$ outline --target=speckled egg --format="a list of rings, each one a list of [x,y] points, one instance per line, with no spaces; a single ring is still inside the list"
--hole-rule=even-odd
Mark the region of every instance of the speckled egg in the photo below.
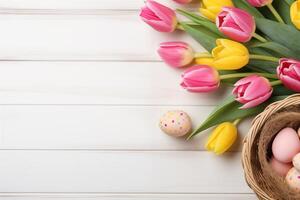
[[[293,165],[299,172],[300,170],[300,153],[298,153],[293,159]]]
[[[283,163],[277,160],[273,157],[272,157],[270,161],[270,164],[273,170],[279,175],[283,177],[285,177],[289,171],[293,166],[292,163]]]
[[[286,183],[293,189],[297,191],[300,191],[300,173],[296,168],[292,168],[288,173],[285,179]]]
[[[288,163],[292,162],[293,158],[296,154],[300,152],[300,141],[297,133],[294,129],[290,128],[284,128],[277,134],[272,144],[272,149],[273,155],[277,160],[281,162]]]
[[[162,131],[171,136],[178,137],[184,136],[185,135],[190,132],[190,131],[192,128],[192,123],[190,118],[188,114],[183,111],[168,111],[162,116],[160,120],[159,125]]]

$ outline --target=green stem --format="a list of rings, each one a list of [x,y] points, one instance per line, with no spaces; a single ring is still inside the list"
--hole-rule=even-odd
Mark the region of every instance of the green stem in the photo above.
[[[281,80],[277,80],[277,81],[270,82],[271,86],[275,86],[283,84],[282,83],[282,81]]]
[[[233,124],[236,126],[240,123],[242,119],[235,119],[237,120],[233,121]]]
[[[289,5],[291,5],[293,2],[293,0],[285,0],[285,2]]]
[[[179,23],[176,25],[176,29],[184,31],[184,30],[183,26]]]
[[[177,29],[179,30],[183,30],[184,31],[185,30],[181,23],[183,23],[189,25],[200,25],[194,22],[178,22],[176,26]]]
[[[256,33],[253,33],[253,37],[260,41],[261,42],[265,43],[266,42],[268,41],[263,37]]]
[[[285,24],[285,23],[279,14],[276,10],[271,3],[267,5],[267,6],[277,20],[279,22]]]
[[[231,74],[221,75],[220,78],[221,80],[235,78],[241,78],[246,77],[252,75],[257,75],[272,79],[277,79],[277,75],[276,74],[264,73],[234,73],[236,74]]]
[[[262,60],[266,61],[279,62],[279,58],[273,57],[272,56],[258,55],[252,54],[251,56],[250,54],[250,59],[257,60]]]
[[[201,53],[196,53],[194,54],[194,58],[212,58],[212,55],[210,53],[206,52],[199,52]]]

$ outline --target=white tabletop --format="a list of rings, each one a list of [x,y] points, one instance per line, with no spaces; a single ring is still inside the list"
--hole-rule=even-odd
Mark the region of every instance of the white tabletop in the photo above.
[[[158,44],[163,41],[180,40],[189,41],[197,51],[204,51],[196,42],[182,33],[164,34],[156,32],[140,21],[137,10],[144,4],[141,0],[0,0],[0,150],[0,200],[56,200],[60,199],[81,200],[164,200],[168,199],[181,200],[245,200],[256,199],[245,183],[240,160],[241,152],[241,141],[249,126],[249,121],[242,125],[239,142],[229,153],[222,157],[218,157],[204,150],[203,146],[208,132],[188,142],[167,136],[158,129],[158,119],[166,110],[179,109],[187,111],[191,116],[195,126],[205,119],[214,106],[219,103],[227,93],[222,91],[217,94],[189,94],[179,86],[181,70],[172,69],[161,62],[155,52]],[[175,6],[170,0],[160,2]]]

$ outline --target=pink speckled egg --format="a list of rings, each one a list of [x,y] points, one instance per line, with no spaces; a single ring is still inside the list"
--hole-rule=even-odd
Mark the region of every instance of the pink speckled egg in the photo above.
[[[300,141],[297,133],[294,129],[290,128],[284,128],[277,134],[273,142],[272,147],[273,156],[279,161],[284,163],[288,163],[292,162],[293,158],[296,154],[300,152]]]
[[[283,163],[277,160],[273,157],[272,157],[270,161],[270,164],[273,170],[279,175],[285,177],[290,169],[293,167],[292,163]]]
[[[290,169],[285,179],[286,183],[293,189],[297,191],[300,191],[300,175],[299,171],[295,168],[291,168],[293,169]]]
[[[192,128],[192,123],[190,118],[188,115],[188,114],[183,111],[167,111],[161,118],[159,124],[161,130],[170,136],[179,137],[183,136],[190,132],[190,131]]]

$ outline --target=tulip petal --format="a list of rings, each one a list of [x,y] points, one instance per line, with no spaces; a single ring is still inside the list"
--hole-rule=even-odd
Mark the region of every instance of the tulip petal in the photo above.
[[[231,27],[219,27],[220,31],[230,38],[232,38],[236,41],[241,42],[247,42],[251,40],[252,36],[252,34],[248,34],[240,30],[235,29]]]
[[[252,100],[260,97],[263,96],[271,90],[271,86],[268,80],[263,77],[258,77],[258,75],[255,79],[254,77],[253,80],[248,86],[246,90],[245,89],[244,97],[246,100],[250,101]]]
[[[221,70],[236,70],[241,68],[248,64],[249,60],[249,57],[243,56],[231,56],[229,57],[220,58],[220,59],[214,61],[213,65],[216,69]]]
[[[146,6],[150,9],[163,21],[164,21],[169,24],[173,23],[173,17],[176,15],[174,11],[171,9],[163,5],[152,0],[148,0],[146,3]]]
[[[202,65],[213,66],[214,59],[212,58],[196,58],[196,63]]]
[[[147,0],[144,8],[142,8],[140,15],[143,21],[151,26],[156,30],[162,32],[171,32],[175,30],[177,23],[176,15],[174,11],[171,9],[167,7],[152,0]]]
[[[264,102],[270,98],[272,94],[273,90],[271,91],[263,96],[262,96],[247,103],[243,105],[240,109],[248,109],[256,106]]]
[[[214,151],[217,155],[220,155],[227,151],[234,143],[236,141],[237,135],[237,130],[235,126],[231,123],[230,123],[226,122],[228,123],[224,123],[224,127],[222,131],[222,133],[220,133],[215,144]]]
[[[216,142],[219,135],[222,131],[224,128],[224,124],[225,123],[221,124],[214,129],[212,133],[209,137],[207,142],[206,143],[205,148],[209,151],[213,151],[215,147]]]
[[[202,8],[199,9],[199,10],[202,15],[203,15],[211,21],[213,21],[214,22],[216,18],[216,17],[215,13],[212,12],[206,9]]]
[[[164,61],[165,62],[169,65],[173,67],[182,67],[187,65],[192,62],[194,58],[194,54],[193,51],[187,43],[181,42],[166,42],[160,44],[160,47],[157,52]]]
[[[280,78],[285,86],[290,89],[296,92],[300,92],[300,81],[298,80],[296,80],[288,76],[282,75],[281,74]]]
[[[255,29],[255,24],[254,17],[247,12],[241,9],[237,8],[230,8],[226,7],[222,9],[230,13],[230,15],[234,21],[239,27],[239,29],[240,29],[248,35],[252,35],[254,33]]]

